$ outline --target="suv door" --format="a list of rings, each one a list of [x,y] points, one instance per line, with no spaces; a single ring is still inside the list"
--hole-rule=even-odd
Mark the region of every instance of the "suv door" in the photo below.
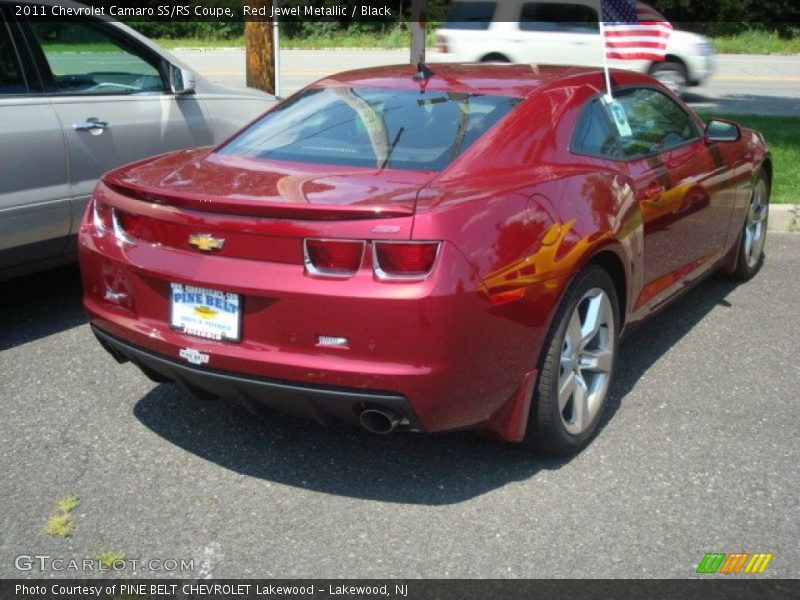
[[[523,49],[521,55],[531,62],[542,64],[567,65],[598,66],[602,64],[602,45],[599,33],[598,13],[596,9],[581,2],[572,2],[568,0],[559,2],[526,2],[522,4],[519,19],[520,36]]]
[[[4,7],[0,8],[0,279],[8,275],[7,269],[24,264],[58,257],[64,250],[70,229],[71,215],[68,187],[67,161],[63,134],[54,110],[48,98],[43,96],[31,76],[23,67],[29,61],[17,23],[2,18]]]
[[[167,75],[168,63],[111,23],[99,21],[49,22],[27,22],[32,49],[43,84],[63,128],[69,160],[69,178],[73,217],[71,232],[75,233],[97,180],[104,172],[145,157],[174,150],[211,144],[214,132],[203,104],[191,95],[175,95],[170,91]]]

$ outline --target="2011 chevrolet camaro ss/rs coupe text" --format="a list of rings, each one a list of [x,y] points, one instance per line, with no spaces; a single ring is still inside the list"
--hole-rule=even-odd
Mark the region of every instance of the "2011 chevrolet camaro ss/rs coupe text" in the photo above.
[[[602,70],[518,65],[462,65],[368,68],[325,78],[287,99],[220,146],[160,155],[107,173],[98,185],[79,234],[85,306],[101,344],[120,361],[130,360],[156,381],[179,381],[196,395],[229,398],[255,410],[265,406],[331,423],[359,423],[371,431],[479,429],[553,453],[570,454],[583,448],[596,430],[614,373],[620,335],[718,268],[747,280],[762,264],[772,166],[762,135],[722,120],[704,122],[654,79],[633,72],[612,71],[613,101],[605,96]]]

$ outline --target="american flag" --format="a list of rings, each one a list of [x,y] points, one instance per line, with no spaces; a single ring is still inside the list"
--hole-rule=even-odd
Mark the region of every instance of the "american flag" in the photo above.
[[[664,61],[667,44],[672,27],[665,17],[647,4],[634,0],[601,0],[605,52],[608,59]]]

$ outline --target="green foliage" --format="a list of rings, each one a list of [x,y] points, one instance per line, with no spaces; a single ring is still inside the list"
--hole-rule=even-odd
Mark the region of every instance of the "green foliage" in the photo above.
[[[777,32],[759,31],[749,31],[734,35],[713,36],[712,40],[714,48],[717,53],[738,54],[795,54],[800,53],[800,36],[788,38],[781,37]]]

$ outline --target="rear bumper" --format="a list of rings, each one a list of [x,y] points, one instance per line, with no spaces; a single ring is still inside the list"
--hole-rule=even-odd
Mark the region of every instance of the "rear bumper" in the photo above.
[[[202,368],[195,368],[122,341],[95,325],[91,325],[94,334],[102,346],[119,362],[131,362],[142,370],[148,377],[158,382],[179,382],[193,395],[203,398],[221,398],[233,401],[256,413],[271,409],[300,417],[311,418],[325,425],[354,424],[358,422],[358,415],[366,408],[388,409],[402,416],[401,429],[421,430],[418,419],[406,399],[400,395],[386,392],[315,386],[230,373]]]

